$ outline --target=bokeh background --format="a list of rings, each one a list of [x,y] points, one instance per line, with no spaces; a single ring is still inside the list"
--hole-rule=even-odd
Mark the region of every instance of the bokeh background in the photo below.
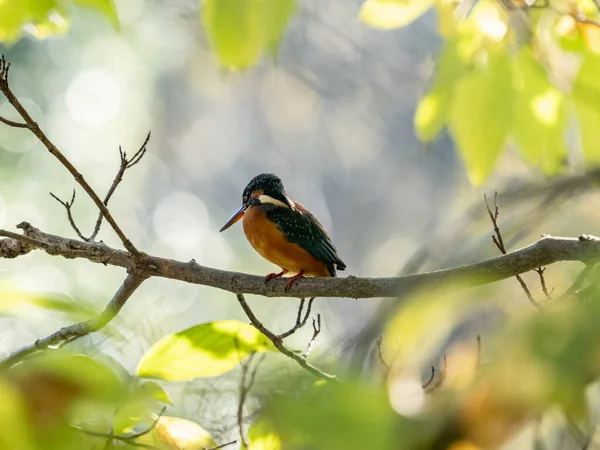
[[[302,0],[282,42],[276,62],[266,61],[242,74],[222,71],[208,45],[195,0],[118,0],[121,29],[116,32],[105,18],[85,10],[76,10],[68,35],[39,41],[29,37],[1,50],[12,63],[11,86],[37,121],[98,192],[107,190],[119,165],[119,146],[132,155],[151,131],[149,150],[141,163],[128,171],[109,207],[129,238],[147,253],[227,269],[264,275],[276,269],[252,250],[238,225],[220,235],[217,230],[239,205],[243,188],[256,173],[273,172],[282,177],[289,196],[307,206],[327,228],[348,268],[341,276],[389,276],[467,263],[497,254],[481,194],[501,191],[501,220],[509,248],[532,242],[542,233],[575,236],[584,232],[593,234],[599,199],[579,180],[556,190],[511,151],[504,154],[492,178],[482,188],[471,187],[450,138],[445,133],[433,144],[424,146],[413,133],[413,117],[417,102],[427,87],[440,42],[431,13],[402,29],[385,32],[366,27],[357,20],[361,1]],[[74,298],[82,308],[61,313],[13,301],[1,317],[0,353],[5,353],[102,308],[125,277],[122,269],[56,258],[38,252],[13,260],[0,259],[0,285],[6,301],[20,292],[35,293],[41,298]],[[50,197],[49,191],[67,201],[76,188],[75,219],[85,234],[91,233],[97,210],[62,168],[28,132],[0,125],[0,228],[11,230],[24,220],[46,232],[74,237],[62,206]],[[228,318],[246,319],[234,297],[228,292],[153,278],[137,290],[106,335],[87,337],[79,344],[109,354],[132,372],[144,351],[161,336],[203,322]],[[182,416],[208,415],[202,424],[218,437],[232,435],[234,403],[237,369],[227,377],[169,386]],[[376,300],[318,299],[316,309],[322,316],[324,329],[314,353],[333,351],[358,332],[380,303]],[[505,317],[535,312],[514,280],[506,280],[451,339],[472,339]],[[276,331],[287,329],[295,319],[297,300],[248,297],[259,316]],[[576,264],[547,269],[548,282],[559,290],[569,281]],[[105,225],[99,237],[113,247],[120,243]],[[5,100],[0,98],[0,115],[17,119]],[[311,333],[307,330],[291,340],[301,347]]]

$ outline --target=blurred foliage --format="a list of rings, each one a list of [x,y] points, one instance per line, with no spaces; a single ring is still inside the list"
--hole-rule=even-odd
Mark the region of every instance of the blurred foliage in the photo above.
[[[415,114],[415,132],[424,142],[433,141],[446,126],[457,143],[471,181],[481,185],[492,171],[499,156],[508,145],[516,145],[527,162],[548,174],[559,172],[566,164],[570,149],[582,148],[587,162],[596,163],[600,158],[596,123],[600,120],[598,95],[594,83],[600,59],[600,9],[593,0],[501,0],[478,0],[473,6],[454,0],[366,0],[361,8],[360,19],[368,25],[382,29],[392,29],[408,25],[430,10],[436,10],[438,33],[446,41],[440,54],[430,90],[422,99]],[[212,46],[222,66],[229,69],[245,69],[257,64],[263,52],[274,58],[288,24],[296,8],[294,0],[208,0],[200,2],[201,18]],[[0,4],[0,41],[13,42],[26,30],[40,38],[65,31],[68,27],[68,9],[71,4],[92,8],[104,14],[117,26],[118,18],[112,0],[3,0]],[[565,72],[563,64],[556,64],[563,54],[575,55],[581,62]],[[571,122],[578,123],[580,143],[566,142],[566,134],[572,127]]]
[[[74,5],[94,9],[106,16],[116,28],[119,23],[116,9],[112,0],[1,0],[0,5],[0,41],[11,43],[16,41],[25,31],[37,38],[42,39],[52,35],[65,33],[69,27],[69,8]]]
[[[295,366],[290,370],[277,360],[264,376],[266,388],[255,396],[246,416],[250,450],[309,449],[482,449],[507,444],[526,428],[555,410],[586,437],[594,433],[586,428],[593,409],[592,389],[600,375],[600,301],[596,278],[588,287],[535,313],[521,313],[483,338],[487,363],[482,363],[481,347],[473,336],[445,348],[450,337],[477,308],[496,293],[492,289],[470,294],[445,286],[422,292],[407,301],[390,322],[382,339],[374,383],[341,374],[337,382],[316,382]],[[600,12],[592,0],[535,2],[480,0],[469,4],[444,0],[365,0],[358,18],[370,26],[386,30],[407,26],[431,10],[436,16],[438,32],[444,39],[430,87],[415,110],[415,131],[424,142],[434,141],[446,127],[456,141],[472,182],[482,184],[509,143],[517,146],[526,162],[549,175],[560,171],[572,152],[580,148],[588,164],[599,162],[600,99],[597,90],[600,61]],[[276,353],[272,344],[252,326],[232,319],[200,324],[153,340],[139,361],[136,377],[94,346],[95,356],[72,354],[58,348],[29,358],[0,376],[0,449],[118,448],[139,445],[165,449],[203,449],[217,445],[207,424],[175,416],[184,400],[168,393],[178,382],[211,377],[235,377],[242,361],[257,352]],[[265,54],[273,59],[297,7],[293,0],[205,0],[200,8],[202,24],[221,65],[229,69],[249,69]],[[117,28],[119,20],[112,0],[0,0],[0,41],[14,43],[25,32],[40,38],[67,32],[71,7],[85,7],[100,13]],[[5,287],[0,292],[0,315],[18,316],[24,307],[33,306],[66,315],[71,320],[84,320],[98,312],[84,301],[54,294],[33,294]],[[432,360],[436,363],[431,382],[423,383],[422,372],[428,372]],[[566,55],[574,57],[572,67],[556,62]],[[566,138],[575,123],[578,139],[567,142]],[[437,362],[445,350],[449,366]]]

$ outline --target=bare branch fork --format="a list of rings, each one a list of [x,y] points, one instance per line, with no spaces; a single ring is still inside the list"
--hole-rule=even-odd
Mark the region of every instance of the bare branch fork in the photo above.
[[[84,190],[93,201],[119,238],[126,250],[133,254],[137,254],[138,250],[126,236],[114,219],[107,207],[82,175],[64,155],[50,140],[37,123],[33,119],[14,94],[9,86],[8,78],[10,66],[3,54],[0,58],[0,90],[22,118],[25,123],[19,123],[5,119],[1,121],[10,126],[27,129],[35,135],[38,139],[55,158],[66,168],[76,181]]]
[[[148,134],[139,150],[129,159],[126,153],[119,146],[120,162],[119,169],[103,201],[104,205],[108,205],[109,200],[122,180],[126,170],[136,165],[142,159],[146,152],[148,143],[150,139],[151,133]],[[50,195],[65,207],[69,222],[79,238],[87,242],[94,241],[99,233],[104,216],[102,212],[100,211],[91,235],[86,238],[81,232],[74,220],[71,210],[75,200],[75,190],[73,190],[71,201],[63,201],[51,192]]]

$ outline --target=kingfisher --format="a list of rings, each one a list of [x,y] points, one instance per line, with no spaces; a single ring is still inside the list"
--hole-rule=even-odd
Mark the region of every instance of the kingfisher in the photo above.
[[[289,274],[295,274],[288,279],[285,290],[288,291],[297,279],[305,277],[335,277],[337,270],[346,270],[346,265],[338,256],[337,251],[325,229],[314,216],[303,206],[287,196],[281,179],[274,174],[264,173],[254,177],[245,188],[242,195],[242,205],[220,229],[221,233],[243,218],[243,227],[245,235],[254,249],[267,260],[281,268],[281,272],[268,274],[265,278],[265,283],[274,278]]]

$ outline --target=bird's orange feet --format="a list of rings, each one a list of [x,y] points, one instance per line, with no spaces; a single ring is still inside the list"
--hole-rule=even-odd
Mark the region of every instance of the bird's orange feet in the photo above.
[[[300,278],[304,278],[304,270],[302,270],[297,275],[293,275],[295,276],[289,278],[286,285],[285,292],[288,292],[295,281]]]
[[[289,271],[286,270],[282,270],[281,272],[277,273],[271,273],[265,276],[265,283],[274,278],[280,277],[284,275]]]

